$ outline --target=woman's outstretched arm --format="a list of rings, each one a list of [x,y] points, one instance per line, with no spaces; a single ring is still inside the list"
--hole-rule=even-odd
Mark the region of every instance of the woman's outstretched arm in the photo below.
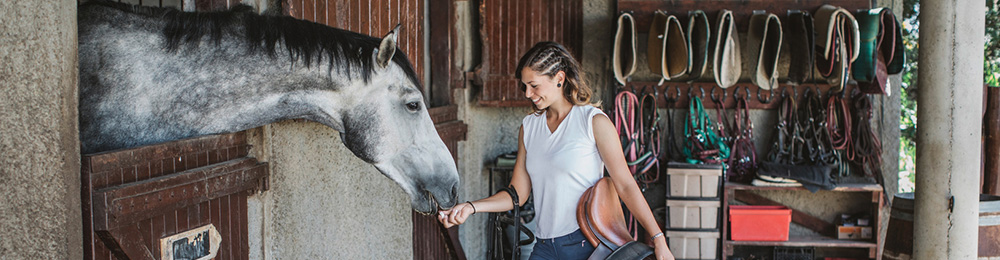
[[[479,200],[458,204],[449,210],[439,211],[438,220],[447,228],[464,223],[473,213],[482,212],[501,212],[513,209],[513,204],[510,195],[505,192],[500,192]],[[511,181],[511,184],[517,192],[519,200],[518,205],[523,205],[527,200],[531,192],[531,187],[530,178],[526,171],[525,160],[525,150],[523,140],[523,128],[518,135],[518,151]]]
[[[647,203],[640,191],[627,166],[619,137],[610,119],[603,115],[594,115],[593,120],[593,130],[599,153],[607,168],[619,196],[631,212],[638,220],[645,230],[654,235],[661,232]],[[659,235],[653,239],[657,260],[670,260],[675,259],[667,246],[665,236]]]

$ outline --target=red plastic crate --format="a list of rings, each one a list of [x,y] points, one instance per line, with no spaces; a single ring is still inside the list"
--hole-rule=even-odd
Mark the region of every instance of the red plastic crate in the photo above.
[[[784,206],[755,206],[729,205],[730,237],[732,241],[788,241],[789,227],[791,219],[791,209]]]

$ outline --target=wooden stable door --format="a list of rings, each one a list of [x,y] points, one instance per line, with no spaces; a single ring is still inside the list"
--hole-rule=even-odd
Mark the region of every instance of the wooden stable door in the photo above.
[[[81,186],[84,224],[84,259],[162,259],[166,251],[180,256],[203,255],[214,251],[217,259],[248,259],[247,196],[266,187],[268,176],[268,166],[247,156],[249,148],[245,134],[241,132],[232,134],[209,136],[141,147],[82,156]],[[212,231],[197,232],[185,241],[167,240],[172,236],[202,227]],[[214,245],[209,240],[218,240]]]

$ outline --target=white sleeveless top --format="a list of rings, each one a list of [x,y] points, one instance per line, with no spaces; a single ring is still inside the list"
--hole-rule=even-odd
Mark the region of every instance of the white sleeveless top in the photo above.
[[[537,229],[535,234],[539,238],[555,238],[571,233],[579,228],[576,218],[576,210],[579,199],[585,190],[595,184],[603,175],[604,164],[597,149],[593,131],[593,118],[599,114],[607,117],[601,110],[590,105],[574,106],[566,117],[553,132],[549,131],[546,121],[546,111],[540,115],[530,114],[523,119],[522,126],[526,156],[525,160],[532,187],[534,205],[536,210]]]

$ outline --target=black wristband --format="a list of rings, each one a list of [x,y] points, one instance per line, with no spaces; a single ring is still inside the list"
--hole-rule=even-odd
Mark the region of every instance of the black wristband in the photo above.
[[[467,203],[473,208],[474,212],[471,214],[473,214],[477,213],[477,209],[475,208],[474,204],[469,201],[466,201],[466,203]]]

